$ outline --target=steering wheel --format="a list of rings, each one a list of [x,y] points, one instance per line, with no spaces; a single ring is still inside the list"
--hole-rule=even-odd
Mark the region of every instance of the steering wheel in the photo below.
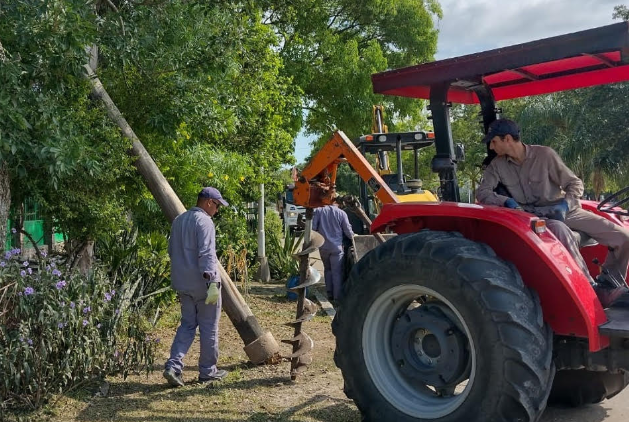
[[[612,214],[627,216],[629,216],[629,211],[624,209],[615,209],[629,203],[629,187],[626,187],[606,198],[598,204],[597,209],[599,211]]]

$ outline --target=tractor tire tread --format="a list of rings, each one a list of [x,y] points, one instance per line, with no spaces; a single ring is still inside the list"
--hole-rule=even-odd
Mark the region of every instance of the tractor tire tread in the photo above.
[[[361,345],[351,345],[349,331],[357,328],[351,323],[356,317],[354,312],[346,311],[346,305],[351,298],[365,302],[368,288],[374,287],[369,282],[369,274],[386,265],[401,273],[415,267],[418,272],[417,262],[432,262],[459,277],[444,277],[443,282],[448,283],[450,288],[460,288],[479,300],[496,326],[496,330],[505,358],[503,362],[504,384],[495,390],[503,392],[488,420],[499,422],[513,421],[536,422],[545,408],[554,372],[552,357],[552,330],[543,322],[541,308],[536,295],[528,291],[514,265],[499,258],[490,247],[465,238],[459,233],[424,230],[416,233],[396,236],[368,253],[354,266],[345,285],[345,299],[341,303],[332,325],[337,345],[334,362],[342,371],[348,396],[353,399],[367,421],[383,420],[422,421],[422,419],[411,417],[385,402],[383,398],[373,397],[363,393],[365,379],[354,372],[356,355]],[[433,421],[452,421],[446,416]]]

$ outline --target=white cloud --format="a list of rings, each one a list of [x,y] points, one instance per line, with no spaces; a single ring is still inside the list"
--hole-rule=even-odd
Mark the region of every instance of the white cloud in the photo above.
[[[606,25],[614,23],[612,16],[614,6],[623,4],[624,0],[441,0],[443,19],[435,24],[439,31],[437,59],[453,57],[564,34]]]

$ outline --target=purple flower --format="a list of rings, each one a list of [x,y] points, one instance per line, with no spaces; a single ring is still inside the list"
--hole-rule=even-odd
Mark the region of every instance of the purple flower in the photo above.
[[[118,315],[120,313],[120,309],[116,309],[115,311],[115,315]]]
[[[75,303],[74,302],[70,302],[70,306],[73,310],[75,307]]]
[[[44,251],[42,251],[41,254],[41,256],[45,258],[46,256],[47,258],[47,253]]]
[[[60,290],[66,286],[66,281],[64,280],[58,281],[55,285],[58,290]]]
[[[118,352],[116,349],[113,355],[115,356],[113,357],[118,357]]]
[[[22,292],[18,292],[18,296],[22,296]]]
[[[56,264],[53,262],[51,262],[50,265],[52,268],[56,268]]]
[[[34,289],[31,287],[26,287],[24,290],[24,295],[27,296],[35,293]]]
[[[53,275],[56,276],[60,276],[61,274],[62,273],[58,270],[56,269],[55,268],[52,272]]]
[[[28,340],[27,338],[27,343],[30,345],[34,344],[33,343],[33,341],[29,338]]]
[[[29,262],[28,261],[24,261],[22,265],[25,267],[28,267],[29,266]]]
[[[47,271],[50,271],[51,269],[50,265],[47,265],[46,268]]]
[[[155,338],[154,341],[156,343],[160,343],[160,338]]]
[[[10,251],[5,252],[5,256],[4,254],[5,259],[10,259],[12,255],[12,252]]]
[[[33,271],[32,268],[28,268],[27,270],[28,274],[32,274]]]
[[[99,329],[101,328],[101,324],[99,322],[96,327]]]
[[[15,228],[12,228],[11,231],[14,235],[17,231]]]
[[[24,277],[26,276],[26,271],[22,270],[21,269],[20,274],[23,278]]]
[[[116,292],[116,291],[112,289],[111,292],[110,291],[112,297],[115,296]]]
[[[59,329],[62,329],[64,327],[64,323],[60,322],[57,324],[57,325]]]
[[[6,262],[4,261],[0,261],[0,267],[4,267],[6,266]]]
[[[15,255],[19,254],[21,251],[21,249],[20,248],[16,248],[11,251],[11,252]]]
[[[105,293],[105,302],[107,302],[111,301],[112,298],[110,294],[109,293]]]
[[[91,307],[89,306],[88,306],[83,309],[83,313],[86,314],[91,311]]]
[[[88,322],[87,320],[83,320],[83,326],[85,326],[89,323]]]

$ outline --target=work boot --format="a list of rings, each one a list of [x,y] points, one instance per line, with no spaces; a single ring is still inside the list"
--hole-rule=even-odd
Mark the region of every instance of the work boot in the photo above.
[[[218,369],[214,375],[207,377],[200,377],[199,375],[198,382],[201,383],[206,383],[216,381],[220,381],[225,378],[228,374],[228,371],[222,369]]]
[[[183,380],[181,374],[176,373],[174,369],[172,368],[167,368],[163,373],[164,378],[167,380],[168,384],[174,387],[181,387],[185,385]]]
[[[619,308],[629,308],[629,289],[625,286],[616,287],[601,283],[596,283],[593,287],[600,302],[603,308],[612,308],[610,307]]]

